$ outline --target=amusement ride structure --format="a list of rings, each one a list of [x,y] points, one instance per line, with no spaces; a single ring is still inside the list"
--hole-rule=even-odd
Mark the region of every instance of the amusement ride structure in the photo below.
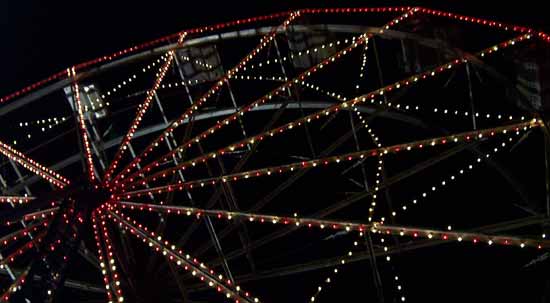
[[[189,29],[71,67],[0,99],[1,207],[1,258],[2,300],[8,302],[310,302],[344,300],[342,294],[367,296],[377,302],[420,301],[410,286],[421,284],[422,274],[413,272],[418,253],[440,249],[461,250],[451,258],[466,258],[482,250],[500,264],[525,263],[527,269],[546,266],[550,242],[546,236],[550,220],[550,139],[546,113],[550,106],[547,79],[550,36],[535,29],[418,7],[302,9]],[[538,287],[532,298],[548,298],[548,285]]]

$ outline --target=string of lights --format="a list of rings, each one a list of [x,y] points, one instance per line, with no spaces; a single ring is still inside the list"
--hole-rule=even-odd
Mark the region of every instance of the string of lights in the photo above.
[[[120,284],[120,278],[115,261],[113,254],[113,248],[112,244],[106,224],[105,216],[104,215],[99,218],[99,228],[101,228],[101,234],[103,242],[105,249],[105,253],[107,264],[111,278],[113,282],[112,286],[113,288],[113,292],[118,302],[123,302],[124,298]]]
[[[88,136],[82,103],[80,97],[80,90],[77,82],[75,81],[73,84],[73,90],[75,107],[77,114],[77,122],[79,126],[81,141],[84,153],[84,157],[86,161],[87,169],[87,173],[89,180],[94,184],[96,180],[95,169],[93,161],[93,157],[91,149],[90,140]],[[75,78],[76,74],[74,67],[67,70],[68,74]]]
[[[207,70],[211,70],[214,68],[213,65],[207,63],[197,59],[194,59],[194,60],[188,56],[181,56],[181,59],[185,61],[183,62],[187,62],[195,64]]]
[[[50,208],[34,212],[27,214],[24,215],[21,220],[25,221],[24,222],[37,220],[38,219],[46,219],[46,218],[54,215],[59,208],[60,207],[53,207],[51,208]],[[17,220],[11,221],[9,220],[4,222],[4,225],[10,226],[15,223],[19,223],[21,221]]]
[[[0,141],[0,153],[23,166],[24,168],[41,177],[55,186],[61,188],[63,188],[70,183],[68,179],[40,164],[19,151],[15,149],[9,145]]]
[[[46,231],[43,231],[35,236],[33,239],[25,243],[20,247],[0,261],[0,269],[2,269],[11,264],[20,256],[41,243],[46,234]]]
[[[40,137],[41,134],[51,130],[54,130],[56,126],[60,125],[65,122],[68,121],[68,117],[51,117],[49,118],[39,119],[31,121],[21,122],[18,123],[19,127],[26,131],[26,135],[27,136],[23,137],[29,140],[34,137]],[[13,146],[17,145],[18,141],[13,139]]]
[[[44,132],[47,128],[51,128],[50,129],[54,126],[61,124],[63,122],[67,121],[68,117],[66,116],[55,116],[53,117],[38,119],[30,121],[23,121],[18,123],[19,127],[24,128],[37,127],[41,127]]]
[[[167,58],[160,68],[155,80],[152,88],[147,93],[145,100],[138,107],[137,113],[121,143],[111,163],[105,173],[105,182],[109,181],[112,174],[117,167],[118,163],[122,157],[139,126],[153,99],[156,94],[156,91],[160,86],[165,76],[173,61],[175,55],[175,51],[171,50],[167,54]],[[178,46],[182,45],[184,40],[188,33],[184,32],[179,36],[177,44]]]
[[[8,302],[12,294],[16,292],[21,289],[22,285],[26,282],[26,278],[29,272],[30,268],[29,266],[29,268],[25,270],[22,274],[18,276],[6,290],[0,297],[4,302]]]
[[[98,258],[102,276],[103,276],[103,280],[105,288],[109,303],[113,303],[114,294],[113,289],[109,277],[110,266],[108,266],[108,262],[106,260],[105,254],[102,246],[102,242],[96,212],[94,211],[91,216],[92,220],[92,224],[97,251]]]
[[[546,240],[496,235],[488,235],[483,233],[465,232],[460,231],[431,229],[416,227],[401,226],[389,225],[382,222],[361,223],[348,221],[336,220],[329,220],[310,218],[295,216],[281,216],[234,211],[217,210],[213,210],[182,206],[168,205],[149,204],[125,201],[118,201],[111,205],[116,215],[118,208],[124,209],[155,212],[160,212],[172,215],[178,215],[187,216],[195,219],[199,219],[203,216],[208,216],[215,219],[227,221],[238,220],[244,222],[253,222],[267,224],[293,225],[299,227],[352,231],[360,232],[369,230],[374,233],[381,232],[387,235],[391,234],[416,238],[420,237],[431,239],[455,240],[459,242],[464,241],[469,241],[476,243],[484,241],[488,244],[491,239],[490,245],[494,244],[505,245],[514,245],[522,248],[526,246],[533,247],[540,249],[550,247],[550,241]]]
[[[395,226],[387,225],[381,222],[374,222],[372,230],[373,233],[380,232],[388,235],[411,236],[415,238],[421,237],[429,239],[448,240],[455,240],[459,242],[468,241],[474,244],[481,243],[485,243],[490,246],[496,244],[506,246],[514,246],[522,248],[527,247],[527,246],[539,249],[547,249],[550,241],[545,240],[529,239],[514,237],[510,236],[492,235],[477,233],[455,231],[428,229],[411,227]]]
[[[376,206],[378,193],[381,183],[383,179],[384,161],[384,154],[379,154],[377,163],[376,172],[375,183],[373,187],[374,194],[371,197],[371,206],[369,209],[369,216],[368,220],[371,222],[375,213],[374,212]],[[373,130],[368,124],[367,120],[364,119],[359,112],[356,112],[360,120],[363,124],[375,145],[375,146],[380,147],[382,146],[378,137]],[[391,261],[391,257],[389,254],[389,249],[386,243],[386,239],[382,233],[379,239],[380,243],[385,253],[384,258],[389,264]],[[403,288],[401,283],[396,283],[395,287],[401,301],[404,302],[406,298],[403,294]],[[398,281],[399,277],[396,273],[394,276],[394,281]],[[395,267],[391,263],[390,266],[395,271]],[[381,217],[383,223],[384,222],[384,217]]]
[[[323,283],[319,284],[316,289],[315,293],[310,297],[309,301],[314,303],[324,290],[333,282],[336,276],[340,271],[342,266],[348,263],[348,259],[353,256],[353,251],[349,250],[346,255],[342,256],[340,260],[339,264],[335,265],[329,272],[326,278],[322,279]],[[358,245],[358,241],[354,241],[352,246],[357,247]],[[359,232],[359,237],[363,237],[365,232]]]
[[[109,89],[105,90],[105,92],[100,97],[104,99],[109,96],[118,92],[124,87],[133,83],[137,78],[138,74],[134,73],[124,80],[120,81],[120,82]],[[170,58],[167,53],[160,56],[161,57],[144,66],[140,69],[144,75],[145,74],[151,71],[157,64],[161,64],[162,62],[166,62]]]
[[[456,170],[454,173],[429,187],[424,191],[416,197],[407,202],[403,202],[400,208],[397,209],[392,212],[390,216],[396,217],[399,212],[404,212],[411,207],[416,205],[426,199],[428,195],[435,192],[456,181],[459,177],[464,176],[469,172],[482,165],[484,157],[486,160],[498,152],[503,150],[508,144],[506,141],[513,142],[513,135],[519,136],[521,132],[509,132],[508,134],[507,140],[504,140],[498,145],[488,152],[482,156],[478,157],[473,161],[461,168]]]
[[[25,204],[35,199],[35,197],[23,196],[0,196],[0,203],[8,203]]]
[[[9,245],[9,244],[27,236],[30,234],[35,232],[39,230],[44,227],[48,226],[49,222],[48,220],[43,220],[45,221],[40,221],[33,224],[28,225],[23,228],[8,234],[0,238],[0,246],[4,246],[5,247]]]

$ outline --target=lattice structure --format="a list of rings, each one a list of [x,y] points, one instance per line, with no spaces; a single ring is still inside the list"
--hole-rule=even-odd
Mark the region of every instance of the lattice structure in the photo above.
[[[0,133],[2,195],[0,199],[2,231],[0,268],[4,274],[2,301],[21,302],[65,301],[152,302],[303,302],[343,300],[341,294],[354,294],[380,302],[420,301],[412,286],[420,283],[407,265],[412,251],[425,251],[440,246],[492,253],[511,251],[533,260],[525,268],[544,262],[550,245],[545,233],[550,219],[549,142],[543,87],[549,36],[533,29],[418,7],[303,9],[186,30],[74,66],[0,99],[0,118],[7,131]],[[545,296],[542,288],[531,297]],[[526,164],[510,160],[529,158]]]

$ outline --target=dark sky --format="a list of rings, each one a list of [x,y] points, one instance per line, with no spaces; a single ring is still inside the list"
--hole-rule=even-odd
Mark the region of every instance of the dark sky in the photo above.
[[[27,1],[5,0],[0,5],[0,16],[1,56],[0,95],[6,94],[76,63],[115,51],[128,46],[191,27],[244,17],[301,7],[338,6],[375,6],[412,4],[404,1],[290,1],[286,0],[268,1],[116,1]],[[531,1],[534,5],[522,0],[520,7],[517,2],[501,1],[498,6],[476,7],[477,1],[421,1],[414,4],[447,10],[540,28],[548,28],[543,14],[542,1]]]

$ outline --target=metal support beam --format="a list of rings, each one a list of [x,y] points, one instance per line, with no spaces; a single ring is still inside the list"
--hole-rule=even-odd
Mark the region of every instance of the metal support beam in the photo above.
[[[223,260],[225,260],[225,256],[222,247],[210,218],[205,218],[203,219],[214,246],[219,257]],[[175,61],[180,78],[184,84],[187,97],[191,107],[193,104],[193,99],[187,84],[187,82],[177,56],[175,56],[176,61]],[[233,282],[235,282],[227,261],[223,261],[222,266],[225,274]],[[193,123],[188,123],[185,131],[186,137],[186,142],[191,134]],[[191,202],[191,205],[195,205],[194,199],[188,189],[186,193]],[[233,105],[233,110],[238,111],[236,102],[232,94],[231,94]],[[173,145],[177,147],[178,145],[172,133],[170,135]],[[185,182],[185,179],[181,171],[178,171],[181,182]],[[179,163],[174,154],[173,161],[176,167]],[[183,159],[183,156],[178,150],[177,155],[179,159]],[[209,175],[212,175],[209,165],[207,166]],[[173,147],[168,144],[169,151],[173,151]],[[158,106],[162,108],[160,101],[157,97]],[[200,152],[203,153],[202,147],[199,143]],[[242,132],[245,132],[241,121]],[[178,275],[175,275],[176,280],[180,279]],[[218,57],[220,64],[223,61]],[[226,83],[230,89],[229,83],[227,81]]]
[[[472,121],[472,125],[474,130],[477,129],[476,116],[475,112],[474,101],[472,83],[471,75],[470,70],[470,63],[467,62],[465,65],[466,74],[467,78],[468,91],[468,95],[470,103]]]
[[[341,264],[342,257],[336,257],[324,259],[316,260],[301,264],[295,264],[261,271],[256,274],[246,274],[235,277],[242,283],[273,278],[278,278],[312,271],[335,266]],[[519,229],[523,227],[546,223],[550,222],[549,219],[539,215],[488,225],[469,230],[471,232],[497,233]],[[401,252],[405,252],[446,244],[456,243],[456,242],[441,240],[414,240],[402,245]],[[346,264],[351,264],[371,259],[369,252],[359,252],[350,257],[346,257]],[[390,247],[387,252],[380,248],[374,252],[377,257],[399,253],[399,250],[395,247]],[[190,285],[189,292],[194,292],[205,289],[202,284]]]

